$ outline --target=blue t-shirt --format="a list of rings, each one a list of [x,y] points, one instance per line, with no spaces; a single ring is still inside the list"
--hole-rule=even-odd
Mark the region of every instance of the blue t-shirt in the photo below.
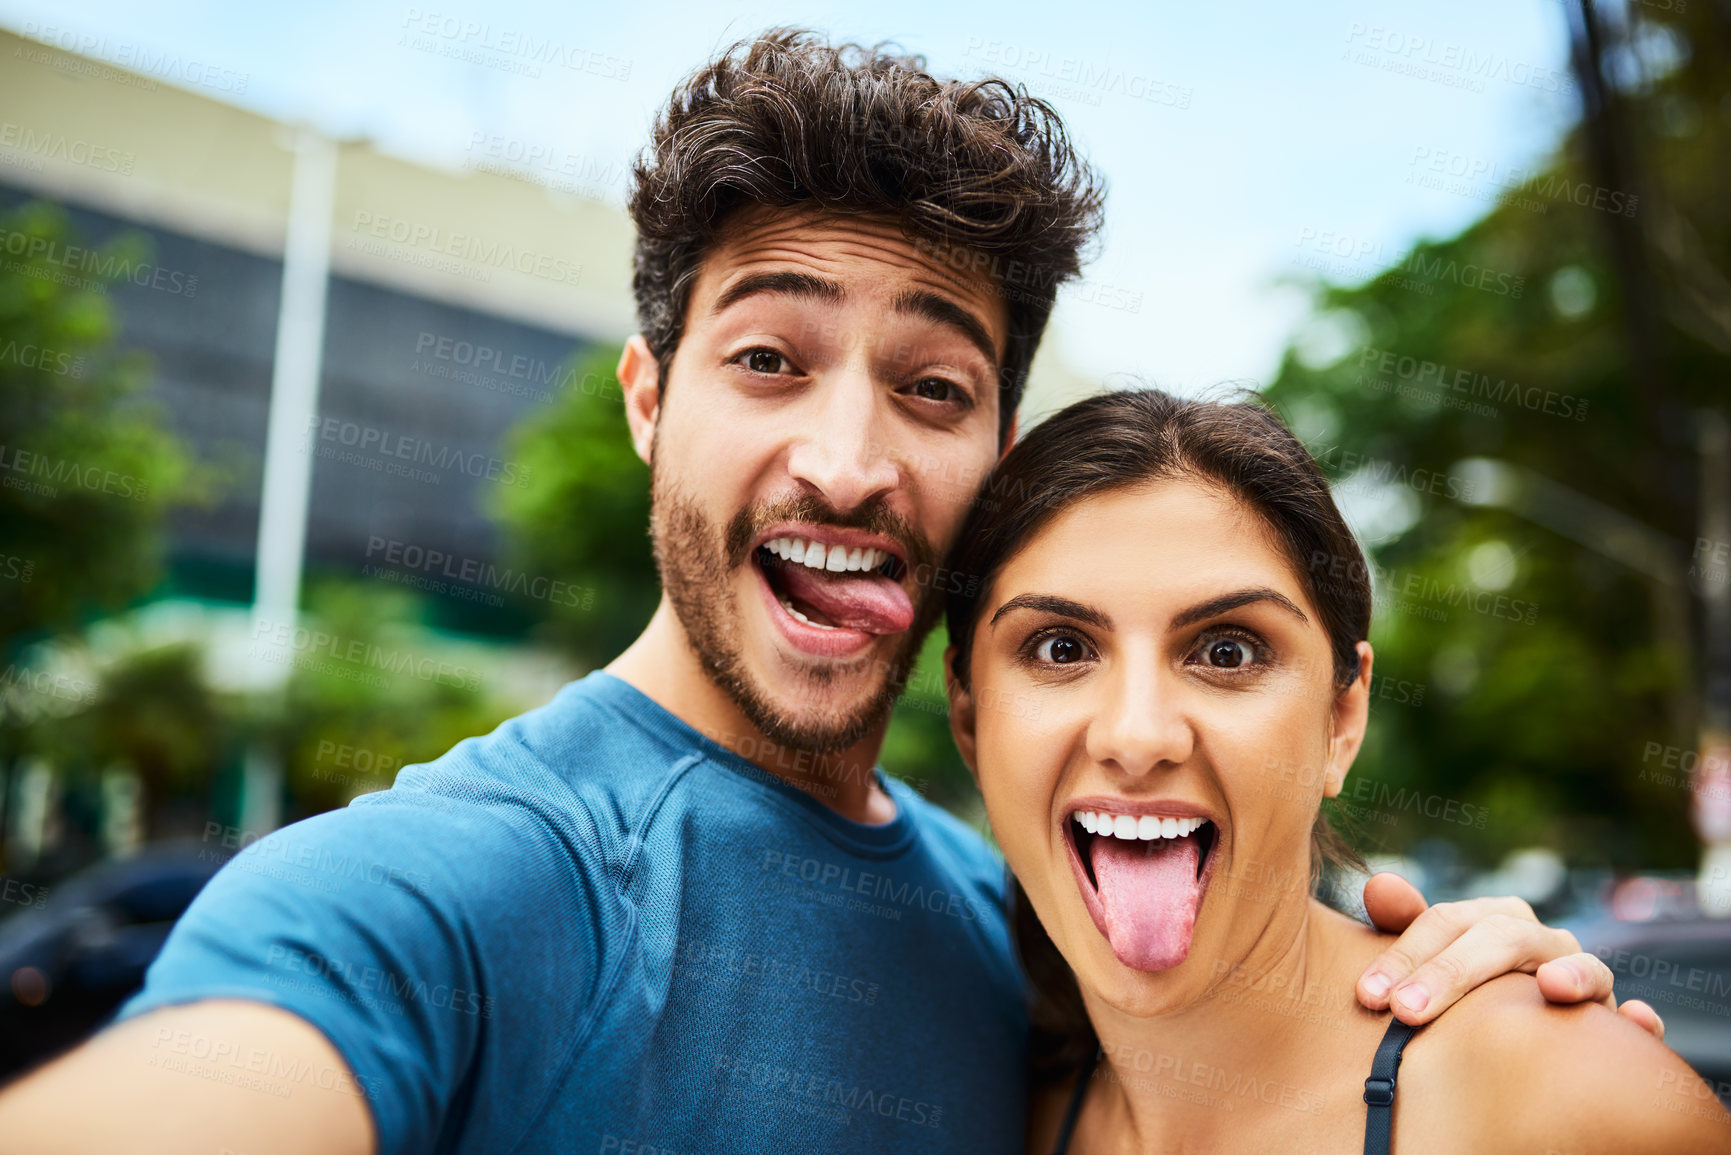
[[[699,1152],[1021,1152],[1024,1143],[1026,1010],[1005,916],[1004,865],[971,829],[874,769],[898,808],[888,825],[858,825],[710,740],[623,681],[599,671],[564,687],[552,701],[399,776],[394,787],[277,831],[240,852],[195,899],[120,1018],[200,998],[241,997],[287,1008],[325,1032],[370,1100],[382,1152],[579,1152],[694,1155]],[[260,1055],[229,1057],[239,1076],[268,1091],[333,1077]]]

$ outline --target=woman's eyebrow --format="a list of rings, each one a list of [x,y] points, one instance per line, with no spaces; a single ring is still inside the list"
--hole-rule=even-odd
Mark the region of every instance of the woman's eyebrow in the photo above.
[[[1112,629],[1110,618],[1097,610],[1069,599],[1052,595],[1036,594],[1022,594],[1006,600],[993,615],[988,625],[994,627],[1002,616],[1013,610],[1026,609],[1049,613],[1068,618],[1107,630]]]
[[[1254,587],[1227,593],[1198,604],[1180,613],[1173,619],[1172,628],[1181,628],[1250,604],[1266,602],[1276,605],[1296,616],[1301,623],[1309,624],[1309,619],[1299,606],[1280,592],[1268,587]]]

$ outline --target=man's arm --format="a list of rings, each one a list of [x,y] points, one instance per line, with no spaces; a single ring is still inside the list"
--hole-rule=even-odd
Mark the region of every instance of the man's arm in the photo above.
[[[259,1002],[211,1000],[161,1008],[118,1024],[0,1091],[0,1155],[47,1155],[124,1151],[141,1155],[232,1152],[241,1155],[372,1155],[376,1146],[371,1112],[342,1056],[318,1029],[290,1012]]]
[[[1583,951],[1572,933],[1539,924],[1529,904],[1517,898],[1483,898],[1429,907],[1417,889],[1396,874],[1379,873],[1365,884],[1365,909],[1379,929],[1401,937],[1366,969],[1357,984],[1358,1001],[1373,1011],[1392,1009],[1395,1017],[1413,1026],[1429,1022],[1474,988],[1509,972],[1533,973],[1545,998],[1556,1005],[1598,1001],[1661,1040],[1665,1034],[1662,1020],[1650,1006],[1635,999],[1619,1007],[1612,992],[1613,976],[1601,959]]]

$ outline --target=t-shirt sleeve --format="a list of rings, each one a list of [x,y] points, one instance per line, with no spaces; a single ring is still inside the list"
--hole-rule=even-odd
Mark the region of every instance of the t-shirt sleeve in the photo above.
[[[500,1033],[500,1003],[534,997],[510,971],[512,939],[521,939],[524,895],[570,903],[565,909],[589,914],[564,921],[556,948],[569,975],[593,975],[599,952],[596,906],[570,856],[549,852],[550,839],[533,823],[488,809],[428,802],[349,806],[285,827],[243,849],[218,872],[175,926],[139,992],[118,1013],[121,1020],[167,1005],[218,997],[273,1003],[321,1029],[342,1055],[372,1109],[381,1155],[431,1150],[485,1038]]]

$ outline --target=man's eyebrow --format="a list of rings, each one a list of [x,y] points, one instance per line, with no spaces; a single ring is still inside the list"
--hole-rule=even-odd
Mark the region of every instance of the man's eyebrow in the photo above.
[[[710,309],[711,315],[718,314],[739,301],[756,294],[771,293],[834,304],[844,300],[845,292],[839,283],[808,273],[793,271],[755,273],[742,278],[722,292]]]
[[[892,303],[894,312],[919,316],[938,324],[949,326],[958,330],[974,344],[994,367],[998,366],[999,356],[994,343],[982,322],[972,313],[948,298],[929,290],[909,289],[898,294]]]
[[[1247,605],[1266,602],[1278,606],[1294,615],[1302,623],[1309,624],[1309,618],[1298,605],[1284,595],[1269,587],[1254,587],[1227,593],[1198,604],[1180,613],[1173,619],[1172,628],[1181,628]]]
[[[1022,594],[1011,598],[1002,604],[992,617],[987,625],[994,627],[1005,614],[1018,609],[1026,609],[1058,615],[1106,630],[1111,630],[1111,621],[1106,615],[1095,609],[1069,599],[1052,595],[1034,594]]]

